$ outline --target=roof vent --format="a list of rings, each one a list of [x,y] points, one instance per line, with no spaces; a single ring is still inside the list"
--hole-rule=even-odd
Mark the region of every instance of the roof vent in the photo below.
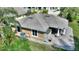
[[[45,15],[45,17],[50,17],[50,15]]]
[[[33,19],[33,17],[31,16],[28,17],[29,19]]]

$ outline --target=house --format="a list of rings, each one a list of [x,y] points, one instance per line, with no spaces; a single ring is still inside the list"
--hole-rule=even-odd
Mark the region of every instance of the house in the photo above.
[[[18,25],[16,28],[17,33],[24,32],[27,37],[28,39],[28,37],[31,38],[42,41],[48,43],[49,43],[55,46],[56,47],[62,48],[68,50],[74,50],[75,46],[74,45],[73,32],[72,28],[68,26],[68,20],[64,19],[65,18],[60,18],[60,17],[49,14],[34,14],[23,18],[19,20],[18,19],[18,24],[19,22],[20,26]]]
[[[15,7],[13,8],[17,11],[18,15],[21,15],[27,13],[29,10],[31,12],[35,10],[36,11],[38,12],[36,13],[40,13],[41,10],[48,10],[48,14],[52,14],[57,16],[60,12],[60,8],[58,7]]]

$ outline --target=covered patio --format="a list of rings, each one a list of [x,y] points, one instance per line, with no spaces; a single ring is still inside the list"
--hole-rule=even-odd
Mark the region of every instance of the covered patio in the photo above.
[[[74,39],[73,40],[72,29],[69,27],[65,31],[65,33],[63,32],[63,34],[61,35],[61,30],[59,29],[54,28],[54,29],[51,30],[54,30],[48,34],[47,34],[47,37],[46,37],[47,39],[46,39],[46,42],[50,42],[54,46],[56,47],[62,48],[66,50],[74,50],[75,46],[74,46]],[[53,32],[54,31],[54,32]]]

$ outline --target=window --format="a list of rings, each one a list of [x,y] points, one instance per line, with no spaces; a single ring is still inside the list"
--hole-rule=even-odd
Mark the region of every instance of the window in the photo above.
[[[31,7],[28,7],[28,9],[31,9]]]
[[[32,30],[32,34],[33,36],[37,36],[37,31],[36,30]]]
[[[55,34],[59,31],[58,30],[57,28],[51,28],[52,32],[50,33]]]
[[[35,9],[35,7],[32,7],[32,9]]]
[[[62,35],[63,34],[63,30],[61,29],[59,29],[60,34]]]
[[[41,7],[38,7],[39,10],[41,10]]]
[[[46,7],[43,8],[46,10]]]
[[[63,29],[59,29],[59,31],[61,35],[65,34],[66,31],[65,28]]]
[[[21,30],[19,26],[17,26],[17,31],[20,32]]]

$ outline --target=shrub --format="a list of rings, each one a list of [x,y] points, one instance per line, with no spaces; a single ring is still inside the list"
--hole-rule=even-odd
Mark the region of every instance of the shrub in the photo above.
[[[48,14],[48,10],[44,9],[44,11],[43,9],[41,13],[46,14]]]
[[[72,18],[70,13],[67,14],[67,20],[68,18],[69,22],[72,22]]]
[[[34,10],[30,13],[34,14],[37,13],[37,12],[38,11]]]

